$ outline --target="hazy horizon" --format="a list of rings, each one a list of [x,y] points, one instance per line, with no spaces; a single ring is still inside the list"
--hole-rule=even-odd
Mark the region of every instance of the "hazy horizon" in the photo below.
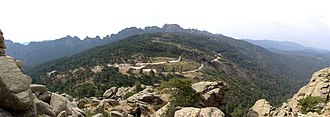
[[[330,9],[327,5],[325,0],[316,1],[294,0],[290,1],[280,0],[269,0],[271,1],[258,0],[244,1],[246,0],[218,1],[209,0],[201,1],[176,1],[172,0],[166,1],[149,0],[133,1],[126,0],[120,1],[108,1],[104,0],[92,1],[80,1],[76,0],[66,1],[62,0],[54,1],[30,0],[32,1],[1,1],[2,6],[0,8],[2,12],[0,20],[0,28],[4,33],[5,38],[17,42],[22,43],[34,41],[53,40],[61,38],[68,35],[77,36],[82,39],[87,36],[94,37],[98,35],[101,37],[108,35],[115,34],[125,28],[132,27],[143,28],[147,26],[156,26],[160,27],[165,24],[178,24],[185,29],[190,28],[208,31],[212,33],[218,33],[238,39],[270,40],[295,42],[308,47],[312,47],[330,50],[329,44],[330,42],[330,13],[327,13]]]

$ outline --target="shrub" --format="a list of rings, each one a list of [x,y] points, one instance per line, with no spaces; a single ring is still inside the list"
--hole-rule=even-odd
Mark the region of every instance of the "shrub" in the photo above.
[[[138,81],[135,81],[135,93],[137,93],[143,90],[142,86],[140,81],[136,80]]]
[[[308,97],[298,100],[299,104],[301,107],[301,111],[303,114],[307,114],[309,112],[315,112],[320,113],[321,109],[316,107],[317,104],[324,103],[325,101],[326,100],[321,97],[317,96],[308,96]]]
[[[166,89],[164,88],[170,89],[169,93],[171,94],[171,100],[170,100],[174,105],[181,106],[193,106],[197,101],[198,96],[197,95],[194,90],[193,90],[191,86],[192,82],[190,80],[186,79],[173,78],[168,81],[165,81],[161,83],[161,89]]]

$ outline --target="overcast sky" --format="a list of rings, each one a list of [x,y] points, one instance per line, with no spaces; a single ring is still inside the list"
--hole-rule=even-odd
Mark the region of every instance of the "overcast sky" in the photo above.
[[[330,50],[330,1],[324,0],[200,0],[196,1],[192,0],[0,0],[0,28],[4,33],[5,38],[10,39],[16,42],[23,42],[49,40],[57,39],[67,35],[76,36],[83,38],[87,36],[94,37],[99,34],[101,37],[115,33],[127,27],[135,27],[142,28],[146,26],[157,26],[161,27],[164,24],[178,24],[185,28],[196,28],[202,30],[206,30],[213,33],[219,33],[239,39],[264,39],[293,41],[308,46],[321,48]]]

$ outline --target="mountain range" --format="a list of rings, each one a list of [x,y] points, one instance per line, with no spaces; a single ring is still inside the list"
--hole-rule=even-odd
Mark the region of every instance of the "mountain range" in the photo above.
[[[155,26],[147,27],[143,29],[134,27],[124,29],[116,34],[108,35],[102,38],[98,36],[94,38],[87,37],[82,40],[77,37],[68,36],[58,39],[49,41],[35,42],[31,42],[27,45],[20,44],[18,43],[14,43],[10,40],[6,40],[6,45],[8,45],[7,50],[7,55],[12,56],[24,62],[24,66],[33,66],[52,60],[72,55],[93,47],[104,45],[121,40],[128,37],[141,34],[152,33],[180,32],[194,34],[201,34],[216,37],[220,37],[224,35],[218,34],[213,34],[206,31],[200,31],[196,29],[184,29],[176,24],[166,24],[160,28]]]
[[[329,59],[330,57],[330,51],[326,50],[323,50],[315,48],[310,47],[306,47],[300,44],[294,42],[284,41],[263,40],[257,40],[245,39],[245,41],[249,42],[256,45],[263,47],[269,50],[270,51],[277,53],[289,55],[294,55],[301,56],[312,57],[320,59]]]
[[[330,65],[330,61],[318,59],[312,57],[291,55],[275,53],[256,45],[219,34],[212,34],[205,31],[200,31],[193,29],[183,29],[176,25],[168,25],[161,28],[153,28],[156,29],[162,29],[164,32],[149,30],[150,33],[139,34],[134,31],[136,35],[117,40],[109,44],[89,49],[74,55],[51,61],[26,69],[25,72],[30,75],[35,83],[45,84],[52,91],[65,92],[78,97],[89,96],[87,97],[100,96],[107,89],[111,87],[133,86],[137,80],[143,84],[150,85],[156,84],[174,78],[182,78],[189,79],[195,82],[208,80],[209,81],[221,80],[229,84],[230,88],[226,96],[227,104],[221,110],[225,111],[226,115],[239,116],[243,116],[258,98],[265,98],[275,105],[285,100],[295,92],[301,86],[308,81],[310,74],[319,69]],[[177,62],[169,62],[177,59]],[[137,29],[143,31],[147,29]],[[170,27],[171,31],[166,30]]]

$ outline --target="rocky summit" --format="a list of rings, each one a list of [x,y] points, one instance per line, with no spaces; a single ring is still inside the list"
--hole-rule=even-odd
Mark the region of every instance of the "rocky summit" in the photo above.
[[[329,99],[330,89],[330,68],[326,68],[321,70],[314,73],[309,83],[303,87],[290,99],[288,99],[288,101],[283,103],[281,107],[276,108],[271,106],[265,99],[261,99],[257,101],[253,107],[250,110],[248,114],[249,117],[267,117],[271,116],[286,117],[328,117],[330,116],[330,103]]]

